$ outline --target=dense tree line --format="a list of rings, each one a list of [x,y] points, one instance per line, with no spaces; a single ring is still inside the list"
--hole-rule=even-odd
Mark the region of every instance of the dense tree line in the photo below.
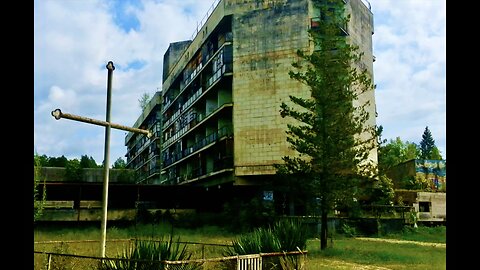
[[[67,169],[78,168],[103,168],[103,162],[98,165],[94,158],[90,156],[84,155],[81,156],[80,160],[76,158],[68,159],[63,155],[60,157],[50,157],[45,155],[35,155],[36,162],[33,166],[50,167],[63,167]],[[120,157],[113,163],[111,168],[116,169],[124,169],[126,166],[126,161]]]

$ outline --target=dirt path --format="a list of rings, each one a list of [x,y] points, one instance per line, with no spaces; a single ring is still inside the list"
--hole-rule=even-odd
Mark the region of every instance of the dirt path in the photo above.
[[[307,268],[313,270],[326,268],[330,269],[334,268],[335,269],[342,269],[349,270],[353,269],[358,270],[391,270],[391,268],[381,267],[377,266],[365,265],[348,262],[330,259],[322,259],[322,263],[321,261],[315,268]]]
[[[401,240],[392,239],[380,238],[372,238],[360,237],[355,238],[359,240],[372,241],[387,242],[391,243],[408,244],[415,244],[419,245],[435,247],[446,248],[446,244],[444,243],[421,242],[417,241]]]

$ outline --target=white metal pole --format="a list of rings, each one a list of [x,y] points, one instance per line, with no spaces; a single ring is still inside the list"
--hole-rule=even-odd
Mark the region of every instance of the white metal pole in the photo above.
[[[105,129],[105,136],[104,159],[104,175],[103,192],[102,211],[101,234],[101,258],[105,257],[106,241],[107,218],[108,194],[109,172],[109,156],[110,134],[110,130],[111,128],[109,124]],[[106,117],[106,122],[110,124],[111,98],[112,76],[115,68],[112,61],[109,61],[106,67],[108,71],[107,88],[107,94]]]

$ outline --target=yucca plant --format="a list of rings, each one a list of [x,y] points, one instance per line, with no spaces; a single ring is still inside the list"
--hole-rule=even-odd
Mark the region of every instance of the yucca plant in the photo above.
[[[229,256],[253,254],[278,252],[301,251],[305,249],[306,247],[307,236],[305,227],[298,221],[292,220],[282,220],[275,223],[273,227],[263,228],[258,228],[248,234],[242,235],[233,240],[231,247],[227,247],[224,251],[224,256]],[[265,267],[272,269],[292,269],[300,267],[302,264],[294,257],[284,256],[286,257],[270,258],[264,262]],[[232,269],[233,265],[231,261],[224,262],[225,269]]]
[[[277,238],[280,243],[280,250],[285,252],[292,251],[302,250],[306,249],[307,237],[308,239],[306,227],[300,221],[291,219],[285,219],[279,221],[275,223],[273,227],[273,231]]]
[[[271,228],[257,228],[252,232],[238,237],[232,241],[232,246],[226,248],[224,252],[224,256],[243,255],[250,254],[254,254],[280,251],[281,245],[278,239],[274,233]]]
[[[157,269],[161,270],[167,268],[167,265],[160,262],[165,260],[174,261],[182,261],[189,260],[193,254],[188,251],[186,244],[179,244],[179,237],[175,243],[173,240],[173,236],[170,236],[168,241],[158,240],[140,240],[136,239],[133,245],[129,245],[118,258],[129,260],[104,260],[101,265],[96,269],[101,270],[124,270]],[[169,265],[167,269],[183,270],[193,270],[200,269],[202,263],[187,263],[189,264]]]
[[[257,228],[252,232],[248,234],[242,235],[232,241],[232,246],[225,249],[224,255],[227,256],[264,253],[273,252],[285,252],[302,250],[306,249],[307,235],[305,226],[301,224],[301,222],[293,220],[282,220],[275,223],[273,227],[263,228]]]

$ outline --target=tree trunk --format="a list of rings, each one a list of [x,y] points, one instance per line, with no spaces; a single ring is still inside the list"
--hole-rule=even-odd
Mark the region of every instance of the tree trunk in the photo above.
[[[322,207],[321,212],[321,219],[320,238],[320,246],[321,250],[324,250],[327,246],[327,241],[328,223],[327,225],[328,219],[327,217],[328,211]]]

